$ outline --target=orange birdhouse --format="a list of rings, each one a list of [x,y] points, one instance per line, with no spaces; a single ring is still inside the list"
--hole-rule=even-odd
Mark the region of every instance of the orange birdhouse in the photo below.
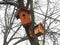
[[[30,17],[30,13],[29,10],[28,10],[24,7],[22,8],[18,11],[18,15],[15,17],[20,18],[21,21],[23,25],[29,24],[31,21]]]
[[[36,34],[38,36],[43,35],[44,31],[44,28],[42,23],[38,24],[38,25],[34,27],[34,34]]]

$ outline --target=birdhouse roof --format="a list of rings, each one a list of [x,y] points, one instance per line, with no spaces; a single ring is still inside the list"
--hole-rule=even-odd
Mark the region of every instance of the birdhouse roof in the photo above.
[[[34,27],[34,29],[38,27],[38,25],[42,26],[42,28],[44,28],[42,23],[40,23]]]
[[[30,11],[26,7],[22,7],[18,10],[16,17],[17,19],[19,18],[19,14],[21,14],[22,13],[23,14],[25,12],[25,14],[27,14],[30,15]],[[23,13],[22,13],[23,12]]]
[[[30,13],[30,12],[26,7],[22,7],[19,11],[19,12],[23,12],[24,11],[28,13],[29,15]]]

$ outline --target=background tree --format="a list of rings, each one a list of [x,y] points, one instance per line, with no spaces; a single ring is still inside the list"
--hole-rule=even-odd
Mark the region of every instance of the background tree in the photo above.
[[[33,0],[33,7],[34,11],[33,9],[35,21],[36,24],[35,25],[41,22],[45,25],[44,26],[45,31],[44,35],[38,37],[39,40],[38,40],[40,44],[41,45],[60,45],[59,41],[60,39],[60,27],[59,29],[60,25],[60,14],[59,16],[60,12],[60,7],[59,3],[60,5],[60,0],[41,0],[43,1],[39,0],[35,0],[34,2]],[[14,1],[10,1],[4,2],[6,1],[2,2],[4,1],[0,1],[0,5],[1,3],[0,8],[0,23],[1,31],[0,31],[2,36],[3,36],[4,41],[3,39],[3,45],[11,45],[11,42],[13,42],[13,44],[12,45],[20,45],[17,43],[21,43],[23,41],[28,40],[25,30],[21,24],[20,22],[22,21],[17,20],[15,17],[15,16],[17,12],[17,7],[21,8],[19,7],[19,3],[16,3],[20,1],[14,0],[16,1],[12,0]],[[26,4],[28,4],[29,1],[28,0],[26,1],[24,0],[24,5],[27,5],[27,9],[28,8],[31,8]],[[23,31],[25,32],[22,32]]]

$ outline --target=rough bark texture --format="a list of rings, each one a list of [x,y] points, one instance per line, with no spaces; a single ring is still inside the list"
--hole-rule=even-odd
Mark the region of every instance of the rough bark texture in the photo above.
[[[28,4],[28,1],[30,4],[30,9],[32,22],[30,26],[30,29],[33,33],[33,37],[30,37],[28,31],[27,27],[26,29],[25,27],[26,31],[26,32],[28,36],[29,40],[31,44],[32,45],[39,45],[38,39],[36,35],[35,36],[33,29],[34,31],[33,27],[34,29],[34,25],[35,21],[34,23],[34,17],[33,6],[33,0],[30,0],[30,2],[28,0],[27,3]],[[29,5],[26,6],[28,7]]]
[[[2,45],[8,45],[8,43],[4,41],[4,44]]]
[[[19,8],[24,6],[24,0],[19,0],[17,1],[18,3],[18,10]]]

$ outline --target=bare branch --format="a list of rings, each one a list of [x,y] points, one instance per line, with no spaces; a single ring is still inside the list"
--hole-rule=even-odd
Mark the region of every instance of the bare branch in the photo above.
[[[38,12],[34,11],[36,13],[47,17],[48,18],[52,19],[56,21],[60,22],[60,20],[54,18],[49,16],[47,16]]]
[[[8,4],[11,5],[18,6],[18,3],[14,2],[7,2],[3,1],[1,2],[0,3],[1,4],[6,4],[4,5]]]
[[[21,38],[21,40],[19,40],[12,45],[15,45],[23,41],[28,40],[28,37],[25,37]]]
[[[18,28],[15,32],[11,37],[8,42],[9,43],[12,39],[14,35],[18,32],[21,26],[21,24],[19,28],[18,26]]]

